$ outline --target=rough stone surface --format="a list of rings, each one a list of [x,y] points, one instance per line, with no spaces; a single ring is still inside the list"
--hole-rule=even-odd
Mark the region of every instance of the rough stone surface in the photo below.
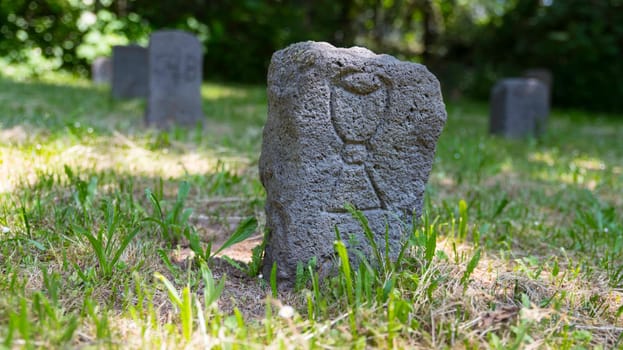
[[[305,42],[292,45],[273,54],[268,74],[268,119],[264,128],[261,154],[259,164],[260,176],[267,193],[266,207],[268,235],[263,274],[269,276],[273,261],[277,263],[278,279],[282,285],[291,285],[294,280],[297,263],[307,264],[314,256],[322,276],[334,272],[334,243],[337,227],[343,239],[349,241],[349,251],[370,252],[360,225],[344,208],[345,203],[351,203],[365,214],[380,246],[384,249],[385,228],[388,224],[390,256],[396,256],[406,225],[410,224],[412,215],[421,213],[424,190],[431,169],[437,140],[447,118],[438,80],[422,65],[400,61],[389,55],[377,55],[364,48],[336,48],[327,43]]]
[[[549,94],[547,86],[538,80],[529,78],[508,78],[500,81],[493,87],[490,100],[490,132],[510,138],[518,138],[530,136],[536,136],[544,131],[549,111]]]
[[[112,96],[117,99],[140,98],[145,98],[147,95],[147,74],[148,70],[147,53],[147,49],[137,45],[130,45],[128,46],[114,46],[112,60]]]
[[[202,103],[200,90],[202,79],[202,62],[203,56],[201,43],[196,37],[186,32],[174,30],[154,32],[150,37],[149,50],[149,94],[146,118],[147,124],[165,128],[175,125],[193,126],[203,120]]]
[[[107,57],[97,57],[92,63],[91,71],[92,75],[92,81],[96,84],[110,84],[112,79],[112,63],[111,58]]]

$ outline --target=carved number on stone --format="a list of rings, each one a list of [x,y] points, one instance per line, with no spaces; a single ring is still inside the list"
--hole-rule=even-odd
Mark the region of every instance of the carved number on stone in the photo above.
[[[155,75],[160,76],[163,80],[176,84],[179,80],[180,74],[178,60],[179,62],[179,55],[175,54],[160,54],[156,56],[154,68],[155,68]]]

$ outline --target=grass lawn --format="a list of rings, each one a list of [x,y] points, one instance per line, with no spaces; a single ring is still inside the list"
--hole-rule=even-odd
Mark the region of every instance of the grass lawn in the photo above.
[[[348,260],[341,259],[340,275],[320,282],[310,267],[301,265],[295,291],[283,291],[258,276],[258,267],[263,230],[265,193],[258,179],[257,164],[266,112],[266,88],[205,83],[202,90],[207,123],[203,129],[160,131],[143,127],[144,101],[112,102],[105,87],[92,87],[88,81],[57,77],[29,83],[0,77],[0,348],[249,348],[365,348],[566,349],[623,348],[623,118],[568,111],[553,111],[546,135],[538,140],[505,140],[487,135],[488,111],[486,104],[447,101],[448,121],[438,145],[437,156],[429,182],[424,217],[409,230],[406,254],[401,261],[374,269],[361,265],[357,271],[348,270]],[[225,241],[232,235],[245,241],[232,245]]]

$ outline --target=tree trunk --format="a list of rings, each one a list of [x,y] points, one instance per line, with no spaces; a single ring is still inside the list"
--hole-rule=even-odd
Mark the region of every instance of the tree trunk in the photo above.
[[[345,0],[340,3],[342,4],[338,18],[339,24],[340,29],[334,34],[334,38],[338,46],[347,47],[354,45],[355,34],[354,27],[354,18],[353,13],[355,12],[354,5],[354,0]]]
[[[434,59],[433,47],[436,41],[438,34],[438,27],[437,18],[432,0],[422,0],[423,28],[423,50],[422,55],[423,63],[427,65],[433,63]]]

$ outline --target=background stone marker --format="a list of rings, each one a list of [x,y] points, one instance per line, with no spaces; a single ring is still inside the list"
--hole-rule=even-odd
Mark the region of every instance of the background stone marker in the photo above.
[[[92,63],[91,69],[92,77],[92,81],[96,84],[110,84],[112,79],[112,63],[111,58],[107,57],[97,57]]]
[[[273,54],[268,75],[268,119],[264,128],[262,148],[259,165],[261,180],[267,192],[266,210],[269,235],[265,252],[264,276],[269,276],[273,261],[278,264],[278,279],[282,285],[292,285],[298,262],[306,264],[315,256],[320,273],[324,276],[333,270],[335,226],[339,229],[342,238],[350,242],[349,250],[357,249],[369,253],[360,225],[343,207],[346,202],[351,203],[366,214],[380,247],[384,247],[385,224],[389,224],[389,242],[391,255],[395,257],[402,238],[404,225],[410,223],[413,212],[420,216],[425,187],[432,165],[436,143],[447,118],[438,80],[422,65],[400,61],[389,55],[377,55],[364,48],[336,48],[327,43],[305,42],[292,45]]]
[[[147,74],[148,70],[147,49],[137,45],[131,45],[127,46],[114,46],[112,60],[112,96],[117,99],[138,98],[143,98],[147,96]]]
[[[174,30],[154,32],[150,37],[149,50],[149,94],[146,118],[147,124],[165,128],[175,124],[192,126],[203,120],[201,93],[202,71],[202,61],[203,57],[202,46],[196,37],[186,32]]]
[[[551,107],[552,96],[553,80],[553,75],[551,71],[547,69],[543,68],[534,68],[523,71],[523,77],[528,78],[533,78],[538,80],[545,84],[547,88],[548,96],[548,103]]]
[[[490,133],[497,134],[510,138],[518,138],[530,136],[536,136],[544,131],[549,111],[549,94],[546,85],[536,79],[524,78],[508,78],[500,81],[493,87],[490,100]]]
[[[553,77],[552,73],[548,69],[542,68],[534,68],[523,71],[523,77],[536,79],[540,81],[551,91],[552,86],[553,82]]]

